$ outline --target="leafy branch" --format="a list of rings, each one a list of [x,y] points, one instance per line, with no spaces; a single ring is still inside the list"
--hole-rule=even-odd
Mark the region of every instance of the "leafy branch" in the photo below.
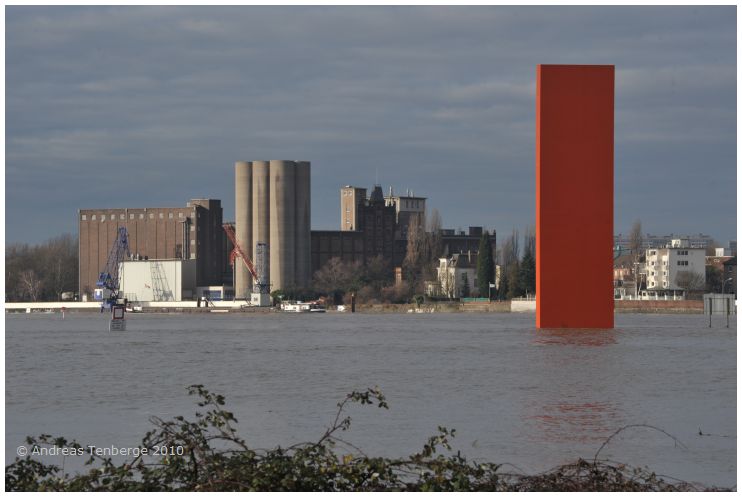
[[[502,472],[504,465],[471,461],[451,447],[456,430],[440,426],[417,453],[401,458],[371,457],[340,436],[351,427],[351,417],[346,413],[352,404],[389,409],[386,398],[378,387],[352,392],[339,402],[333,421],[316,442],[297,444],[286,448],[252,449],[237,433],[235,416],[225,409],[225,397],[208,391],[203,385],[191,385],[188,394],[198,397],[195,420],[177,416],[170,420],[152,416],[153,429],[145,434],[139,449],[153,449],[157,447],[180,447],[178,451],[157,457],[141,453],[132,459],[116,465],[111,458],[94,454],[86,461],[87,471],[71,475],[62,468],[35,460],[29,455],[6,466],[6,491],[388,491],[392,490],[415,491],[597,491],[700,490],[693,485],[680,481],[669,483],[666,479],[646,470],[598,459],[601,451],[618,434],[630,428],[645,427],[658,430],[682,445],[676,438],[660,429],[647,425],[627,425],[611,435],[598,450],[591,462],[582,460],[535,475]],[[33,447],[45,446],[78,450],[83,447],[80,443],[48,435],[26,440]],[[334,451],[338,444],[352,452],[342,454]]]

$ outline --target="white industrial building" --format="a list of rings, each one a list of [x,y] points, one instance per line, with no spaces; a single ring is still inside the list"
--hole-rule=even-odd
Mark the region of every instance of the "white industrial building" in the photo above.
[[[693,274],[698,275],[699,282],[705,283],[705,248],[693,248],[687,240],[673,239],[667,248],[654,248],[646,250],[646,261],[645,265],[647,290],[670,290],[683,288],[678,283],[679,277],[686,278]]]
[[[189,300],[196,296],[197,283],[196,274],[196,259],[165,259],[163,260],[135,260],[122,262],[119,267],[120,293],[128,300],[134,302],[165,302]]]

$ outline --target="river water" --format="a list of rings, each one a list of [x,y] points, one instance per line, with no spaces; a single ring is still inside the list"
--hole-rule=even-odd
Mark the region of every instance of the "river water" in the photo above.
[[[239,420],[240,434],[254,447],[266,448],[318,439],[334,417],[337,402],[349,391],[378,385],[389,399],[389,411],[358,405],[349,410],[354,424],[345,438],[371,455],[403,456],[418,451],[440,424],[458,430],[453,447],[470,458],[512,464],[524,472],[542,471],[580,457],[591,458],[606,438],[626,424],[649,424],[676,436],[683,446],[657,431],[638,427],[624,431],[602,450],[601,457],[651,468],[658,473],[705,484],[736,485],[736,323],[728,329],[720,316],[709,329],[707,317],[696,315],[617,315],[615,331],[546,331],[534,329],[534,314],[336,314],[128,315],[127,332],[109,333],[105,314],[69,314],[6,314],[6,465],[26,436],[49,432],[99,446],[135,446],[147,429],[149,416],[193,415],[195,404],[184,388],[197,382],[227,397],[227,406]]]

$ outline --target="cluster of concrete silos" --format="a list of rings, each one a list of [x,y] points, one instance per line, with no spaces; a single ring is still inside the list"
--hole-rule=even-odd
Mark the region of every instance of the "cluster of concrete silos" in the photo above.
[[[254,261],[256,244],[261,242],[269,244],[269,279],[272,290],[308,286],[311,278],[310,215],[311,198],[310,189],[310,161],[292,161],[273,160],[269,161],[235,162],[235,231],[237,242]],[[251,275],[241,262],[235,269],[235,298],[249,297],[253,283]]]

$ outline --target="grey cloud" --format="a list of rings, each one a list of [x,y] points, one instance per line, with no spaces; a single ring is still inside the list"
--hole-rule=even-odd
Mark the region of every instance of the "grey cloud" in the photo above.
[[[227,219],[233,217],[232,164],[239,159],[292,158],[313,160],[313,227],[336,228],[338,187],[351,182],[370,187],[378,167],[381,181],[428,197],[449,226],[479,224],[504,230],[533,224],[535,66],[539,63],[611,63],[616,65],[616,231],[625,231],[638,216],[650,232],[708,231],[723,240],[735,237],[736,93],[736,27],[733,7],[94,7],[8,7],[6,11],[6,235],[9,241],[38,240],[60,231],[75,231],[74,212],[78,207],[181,204],[195,195],[222,198]],[[694,211],[679,214],[657,200],[689,199]]]

